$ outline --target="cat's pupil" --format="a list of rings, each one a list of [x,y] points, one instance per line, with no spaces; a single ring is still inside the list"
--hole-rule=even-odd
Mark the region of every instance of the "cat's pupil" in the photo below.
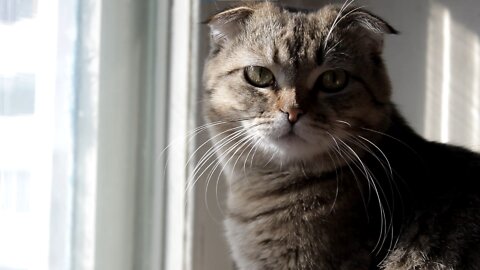
[[[272,72],[268,69],[264,67],[258,66],[249,66],[244,69],[244,76],[248,83],[256,87],[261,87],[261,88],[265,87],[270,86],[274,83],[274,77]]]
[[[324,85],[329,86],[334,86],[338,85],[338,81],[337,76],[332,72],[328,72],[323,78]]]
[[[325,72],[321,75],[317,81],[316,86],[316,88],[318,88],[322,91],[329,93],[333,93],[338,92],[344,89],[347,85],[348,81],[348,77],[346,71],[338,69],[339,70],[330,70]]]

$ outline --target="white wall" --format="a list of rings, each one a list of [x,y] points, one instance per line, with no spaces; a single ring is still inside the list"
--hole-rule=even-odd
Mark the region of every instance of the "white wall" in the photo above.
[[[394,100],[413,127],[420,133],[431,139],[453,143],[479,150],[480,146],[479,118],[480,110],[480,1],[471,0],[453,1],[444,0],[438,1],[418,1],[414,0],[394,1],[366,0],[366,5],[373,11],[387,20],[402,33],[398,36],[387,37],[385,56],[392,80],[394,89]]]

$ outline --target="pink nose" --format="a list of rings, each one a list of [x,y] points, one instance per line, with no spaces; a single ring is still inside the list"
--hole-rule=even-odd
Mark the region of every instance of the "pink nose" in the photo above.
[[[300,117],[300,116],[304,114],[303,110],[302,110],[298,108],[291,107],[284,111],[283,109],[282,112],[287,114],[289,122],[292,124],[296,123]]]

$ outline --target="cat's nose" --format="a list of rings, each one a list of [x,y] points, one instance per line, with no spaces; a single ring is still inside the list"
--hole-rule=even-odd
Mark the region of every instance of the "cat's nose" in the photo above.
[[[284,113],[287,114],[288,118],[288,120],[292,125],[296,123],[300,117],[300,116],[304,114],[303,110],[299,108],[291,107],[289,108],[284,110],[280,110]]]

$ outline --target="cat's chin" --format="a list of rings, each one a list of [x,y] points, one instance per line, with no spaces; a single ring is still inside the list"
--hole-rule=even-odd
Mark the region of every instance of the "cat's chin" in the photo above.
[[[283,160],[288,161],[307,160],[315,157],[321,155],[325,152],[328,147],[322,147],[322,145],[314,144],[310,142],[298,135],[293,133],[289,133],[278,138],[272,139],[270,141],[271,145],[274,149],[275,154],[280,156]]]

